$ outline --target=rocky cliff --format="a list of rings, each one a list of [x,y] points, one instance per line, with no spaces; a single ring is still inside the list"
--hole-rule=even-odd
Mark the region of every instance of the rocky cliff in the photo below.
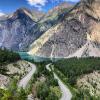
[[[13,51],[18,51],[27,50],[28,46],[41,35],[41,33],[39,29],[39,24],[38,26],[37,22],[35,22],[32,13],[28,9],[24,8],[21,8],[19,9],[15,12],[4,18],[0,18],[0,47],[4,48],[2,47],[4,47],[8,49],[15,50]]]
[[[58,8],[63,9],[71,6],[66,3],[64,3],[59,6],[55,7],[47,13],[46,14],[42,12],[33,10],[31,11],[25,8],[21,8],[16,11],[13,13],[8,15],[2,16],[0,18],[0,46],[1,48],[5,48],[10,49],[16,51],[27,51],[30,44],[31,44],[45,32],[55,24],[58,22],[58,16],[57,11],[58,13]],[[64,8],[63,6],[64,4]]]
[[[99,6],[100,2],[97,0],[82,0],[69,10],[66,12],[61,14],[59,18],[59,23],[54,26],[47,31],[37,40],[31,45],[31,50],[30,48],[29,54],[34,55],[36,55],[46,57],[72,57],[76,56],[79,57],[96,56],[100,56],[100,31],[99,27],[100,23],[99,20],[100,14],[99,16],[100,11]],[[79,54],[75,53],[77,52],[79,51],[79,49],[81,53]],[[84,48],[84,49],[81,48],[85,47]],[[88,46],[85,46],[86,45]]]

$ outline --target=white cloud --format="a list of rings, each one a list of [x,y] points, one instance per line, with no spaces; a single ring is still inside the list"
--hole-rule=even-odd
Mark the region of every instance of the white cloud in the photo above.
[[[42,10],[42,7],[46,5],[47,2],[56,3],[54,2],[67,1],[76,2],[81,0],[49,0],[51,1],[45,0],[25,0],[28,1],[29,6],[30,5],[38,8],[38,10]]]
[[[46,5],[45,4],[49,1],[45,0],[27,0],[30,5],[33,6],[37,7],[39,10],[42,10],[42,7]]]
[[[46,4],[47,0],[27,0],[30,5],[33,6],[39,5],[44,6]]]
[[[39,11],[42,11],[42,6],[40,5],[35,5],[35,7],[37,7]]]
[[[63,0],[66,1],[77,2],[81,0]]]
[[[5,15],[0,9],[0,16],[1,16]]]

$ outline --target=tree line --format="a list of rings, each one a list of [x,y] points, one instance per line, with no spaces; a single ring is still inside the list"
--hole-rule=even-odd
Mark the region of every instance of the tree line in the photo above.
[[[16,53],[12,51],[10,51],[6,49],[0,49],[0,74],[2,74],[6,73],[7,69],[7,68],[4,67],[4,65],[9,64],[9,63],[17,61],[21,59],[18,53]]]
[[[54,63],[55,67],[63,73],[68,79],[68,83],[72,84],[70,85],[75,85],[76,83],[77,78],[82,75],[86,74],[91,73],[96,70],[100,70],[100,58],[97,58],[91,57],[89,58],[77,58],[63,59],[58,61]]]

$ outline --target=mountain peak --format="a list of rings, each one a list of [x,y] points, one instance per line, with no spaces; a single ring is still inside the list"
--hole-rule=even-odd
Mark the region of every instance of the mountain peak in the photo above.
[[[51,13],[55,11],[59,12],[59,10],[66,8],[68,8],[72,6],[73,5],[67,2],[62,2],[62,3],[56,6],[52,9],[47,12]]]
[[[17,8],[16,12],[23,12],[23,13],[27,12],[31,14],[32,14],[30,10],[26,8],[23,7],[18,9]]]
[[[31,11],[26,8],[20,8],[16,10],[10,17],[11,18],[22,18],[24,16],[25,17],[26,16],[31,18],[32,20],[32,15]]]

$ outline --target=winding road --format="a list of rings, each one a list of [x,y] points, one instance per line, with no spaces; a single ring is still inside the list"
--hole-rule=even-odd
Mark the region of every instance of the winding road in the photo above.
[[[22,79],[20,81],[18,85],[18,87],[23,87],[21,88],[25,89],[32,76],[35,72],[36,70],[36,66],[34,64],[30,63],[29,63],[32,68],[30,72]]]
[[[71,100],[72,96],[72,95],[69,89],[68,88],[60,79],[56,74],[55,72],[54,75],[55,79],[59,80],[58,81],[58,83],[62,93],[62,96],[60,100]],[[28,63],[32,66],[32,70],[22,79],[20,81],[18,85],[18,87],[23,87],[25,89],[33,74],[34,74],[36,70],[36,66],[34,64],[30,63]],[[46,64],[46,67],[50,72],[51,70],[49,66],[52,64],[48,64],[47,66]]]
[[[71,100],[72,96],[71,92],[70,91],[66,85],[62,82],[58,76],[54,73],[55,80],[56,78],[58,81],[59,86],[61,90],[62,94],[61,100]],[[48,64],[47,66],[46,64],[46,67],[50,72],[51,70],[49,66],[52,64]]]

